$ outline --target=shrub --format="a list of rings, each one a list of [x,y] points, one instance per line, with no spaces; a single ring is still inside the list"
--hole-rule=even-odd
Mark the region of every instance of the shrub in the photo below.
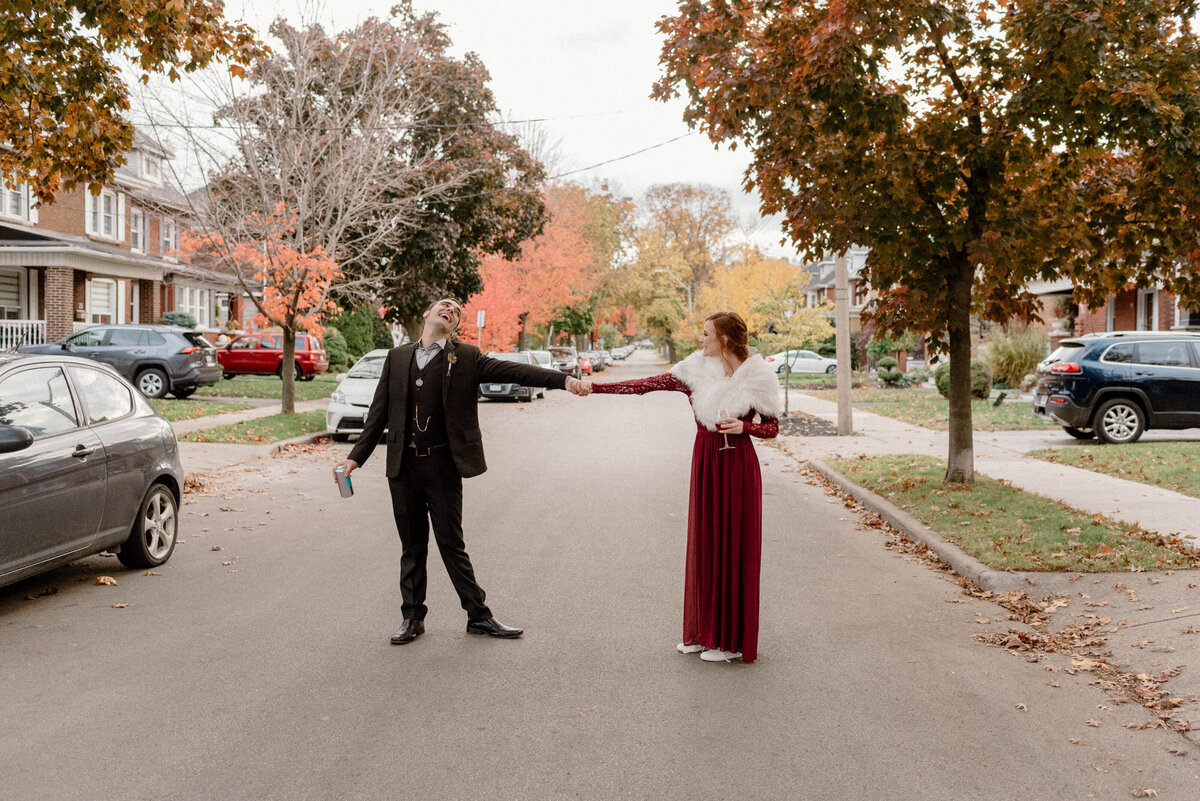
[[[989,398],[992,382],[991,372],[986,363],[978,360],[971,360],[971,396],[980,399]],[[942,362],[934,371],[934,380],[940,394],[948,399],[950,382],[950,367],[949,362]]]
[[[190,313],[179,311],[170,311],[163,314],[162,319],[162,323],[166,325],[177,326],[182,328],[193,329],[197,326],[197,321]]]
[[[349,356],[355,360],[375,348],[391,348],[393,344],[390,332],[386,324],[373,307],[368,305],[341,312],[329,319],[329,324],[337,329],[346,340]]]
[[[929,380],[932,374],[928,367],[918,367],[909,371],[908,376],[909,379],[912,384],[920,384]]]
[[[1043,335],[1037,332],[1028,330],[1014,333],[998,331],[993,334],[987,345],[985,357],[995,377],[1011,387],[1020,387],[1026,376],[1035,372],[1038,363],[1045,358],[1047,341]]]
[[[346,338],[333,329],[327,329],[324,336],[324,344],[329,364],[329,371],[335,373],[345,372],[349,365],[349,353]]]

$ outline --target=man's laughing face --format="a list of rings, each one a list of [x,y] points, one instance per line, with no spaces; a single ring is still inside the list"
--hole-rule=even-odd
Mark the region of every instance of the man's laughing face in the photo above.
[[[462,309],[459,303],[452,299],[443,299],[434,304],[425,314],[425,318],[435,317],[441,320],[448,331],[452,332],[456,330],[462,318]]]

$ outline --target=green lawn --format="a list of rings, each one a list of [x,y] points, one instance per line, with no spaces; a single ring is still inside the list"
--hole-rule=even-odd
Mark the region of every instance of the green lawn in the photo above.
[[[853,389],[852,400],[855,406],[870,412],[897,419],[930,429],[943,430],[948,429],[948,402],[934,389],[916,388],[900,389],[864,388]],[[1031,403],[1018,401],[1006,402],[997,407],[987,400],[972,400],[973,429],[984,431],[1051,429],[1058,427],[1033,414]],[[806,393],[814,397],[836,402],[836,390],[817,390]]]
[[[1107,445],[1101,444],[1034,451],[1028,455],[1120,478],[1160,487],[1194,497],[1200,498],[1200,442],[1153,442],[1128,445]]]
[[[836,375],[821,373],[790,373],[786,386],[794,388],[819,390],[825,389],[836,390]],[[852,386],[862,386],[861,374],[856,373],[852,378]],[[780,372],[779,377],[780,385],[785,386],[784,374]]]
[[[282,379],[272,376],[239,376],[232,379],[225,379],[212,386],[198,389],[196,394],[205,396],[280,399],[282,390]],[[295,401],[322,399],[329,397],[337,383],[333,375],[322,374],[309,381],[299,381],[295,383]]]
[[[893,455],[862,459],[832,460],[831,466],[854,482],[881,495],[987,565],[1000,570],[1094,572],[1200,567],[1200,556],[1181,545],[1174,547],[1154,541],[1150,534],[1145,539],[1121,524],[1098,515],[1094,516],[978,474],[972,487],[946,485],[943,481],[945,463],[937,458],[913,455]]]
[[[195,442],[228,443],[237,444],[256,444],[276,442],[305,434],[318,433],[325,430],[325,413],[322,409],[308,412],[289,414],[277,414],[229,425],[220,426],[182,434],[178,439]]]
[[[252,404],[220,401],[197,401],[189,399],[148,399],[155,411],[169,421],[174,422],[209,416],[252,408]]]

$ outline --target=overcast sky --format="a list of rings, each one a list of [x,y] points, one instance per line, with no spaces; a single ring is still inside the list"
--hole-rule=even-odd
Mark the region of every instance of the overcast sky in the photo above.
[[[511,119],[543,119],[549,137],[561,143],[562,171],[573,171],[614,159],[622,159],[575,174],[574,178],[607,180],[615,190],[636,197],[652,184],[678,182],[711,184],[729,190],[743,225],[760,226],[754,240],[774,255],[791,255],[795,251],[779,246],[779,226],[759,219],[757,197],[743,194],[740,181],[748,160],[741,150],[715,149],[704,135],[689,132],[682,119],[683,103],[652,101],[648,95],[657,76],[660,39],[653,24],[676,9],[674,0],[609,0],[589,3],[556,0],[414,0],[417,9],[436,11],[448,28],[457,55],[474,50],[489,69],[498,108]],[[392,3],[387,0],[339,0],[321,3],[302,3],[297,0],[227,0],[226,17],[244,20],[264,33],[272,18],[280,15],[296,23],[314,18],[333,31],[351,28],[370,16],[386,17]],[[662,144],[636,156],[628,154]]]

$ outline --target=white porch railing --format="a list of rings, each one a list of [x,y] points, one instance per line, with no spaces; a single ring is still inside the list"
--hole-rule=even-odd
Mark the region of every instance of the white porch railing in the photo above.
[[[98,324],[89,322],[79,322],[77,321],[72,323],[72,334],[77,333]]]
[[[45,321],[39,320],[0,320],[0,350],[6,350],[21,345],[45,343]]]

